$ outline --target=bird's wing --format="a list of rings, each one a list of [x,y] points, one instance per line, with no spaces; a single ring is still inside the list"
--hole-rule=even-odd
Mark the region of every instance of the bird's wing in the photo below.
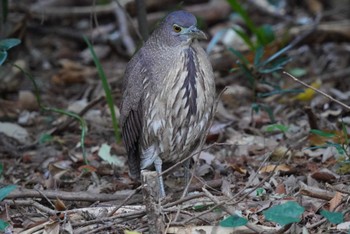
[[[142,133],[142,122],[143,116],[142,105],[143,87],[142,87],[145,76],[145,71],[141,68],[143,68],[141,61],[135,56],[128,64],[126,70],[123,81],[123,97],[120,110],[121,113],[120,122],[122,130],[122,136],[128,155],[128,159],[129,171],[131,178],[138,179],[140,176],[140,152],[139,145],[140,137]]]

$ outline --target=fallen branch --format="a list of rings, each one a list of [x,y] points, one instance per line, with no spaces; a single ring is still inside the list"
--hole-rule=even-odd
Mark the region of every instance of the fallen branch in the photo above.
[[[77,201],[83,201],[94,202],[98,201],[102,202],[113,201],[122,201],[128,197],[134,191],[121,191],[117,193],[113,194],[98,194],[87,192],[68,192],[64,191],[42,190],[39,191],[31,189],[19,188],[10,193],[6,198],[6,199],[29,198],[43,198],[44,196],[49,199],[56,199],[58,198],[62,200]],[[142,201],[141,195],[135,195],[134,198],[127,202],[127,204],[130,204]]]
[[[316,198],[324,200],[329,201],[335,196],[335,192],[332,192],[318,188],[308,186],[305,184],[299,181],[300,187],[299,193],[302,195],[314,198]]]

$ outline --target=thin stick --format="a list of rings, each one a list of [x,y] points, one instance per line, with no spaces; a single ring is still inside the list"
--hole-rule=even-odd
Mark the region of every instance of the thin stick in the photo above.
[[[320,90],[313,87],[305,83],[292,75],[285,71],[283,71],[283,74],[285,74],[289,77],[293,79],[295,81],[301,84],[306,87],[311,89],[320,94],[335,102],[348,110],[350,110],[350,106],[347,105],[342,102],[335,99],[329,95]]]

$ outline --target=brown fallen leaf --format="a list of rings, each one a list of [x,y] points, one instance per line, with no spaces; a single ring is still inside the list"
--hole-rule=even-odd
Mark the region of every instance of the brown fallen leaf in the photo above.
[[[277,172],[278,171],[288,172],[291,171],[291,167],[285,164],[280,164],[282,165],[268,165],[264,167],[262,167],[260,171],[258,172],[262,174],[263,173],[269,173],[273,171]]]
[[[323,168],[319,170],[313,173],[312,173],[311,177],[316,180],[318,181],[327,182],[329,183],[332,182],[338,178],[339,176],[331,171],[325,168]]]
[[[336,192],[336,193],[333,198],[329,201],[329,209],[330,211],[334,211],[337,206],[338,208],[338,206],[342,201],[343,196],[345,195],[339,192]]]
[[[63,201],[58,198],[54,201],[55,208],[56,210],[61,211],[65,211],[67,208]]]
[[[281,183],[277,185],[275,191],[276,194],[286,194],[286,189],[284,184],[282,183]]]

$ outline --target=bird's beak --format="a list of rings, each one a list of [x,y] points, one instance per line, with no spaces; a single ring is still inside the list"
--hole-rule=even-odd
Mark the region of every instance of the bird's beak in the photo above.
[[[188,28],[187,28],[185,32],[184,33],[184,34],[189,35],[194,38],[199,39],[207,39],[207,37],[205,33],[197,28],[196,26],[192,26]]]

